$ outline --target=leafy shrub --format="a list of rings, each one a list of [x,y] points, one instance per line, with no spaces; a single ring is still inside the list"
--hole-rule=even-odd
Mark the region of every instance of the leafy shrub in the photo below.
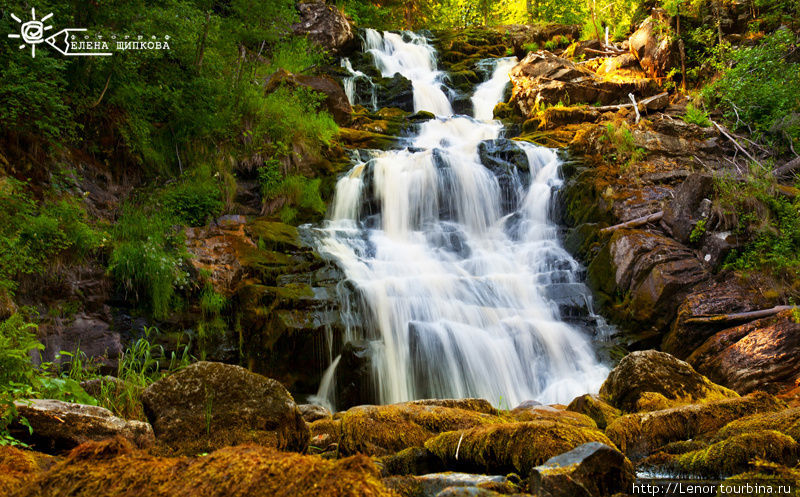
[[[213,177],[201,177],[187,180],[169,188],[163,194],[164,207],[171,213],[183,224],[190,226],[204,226],[210,218],[214,218],[220,215],[224,208],[221,192]]]
[[[535,42],[531,42],[524,45],[523,46],[524,50],[528,52],[536,52],[540,49],[539,48],[538,44]]]
[[[693,104],[689,103],[687,105],[685,114],[683,118],[684,121],[691,124],[695,124],[702,127],[707,127],[711,125],[707,112],[700,108],[694,106]]]
[[[730,53],[730,68],[725,69],[721,77],[703,89],[702,94],[707,100],[717,105],[736,128],[752,127],[755,132],[774,142],[797,144],[800,139],[800,101],[797,97],[800,92],[800,64],[786,60],[787,55],[794,50],[795,42],[794,34],[788,30],[781,29],[765,37],[758,46],[737,48]]]

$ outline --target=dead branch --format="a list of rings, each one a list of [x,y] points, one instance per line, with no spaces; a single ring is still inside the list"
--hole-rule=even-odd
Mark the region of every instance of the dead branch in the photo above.
[[[743,152],[750,160],[763,167],[761,163],[756,159],[744,148],[740,145],[738,141],[721,126],[715,122],[711,121],[714,126],[735,145],[737,149]]]
[[[796,169],[800,169],[800,157],[796,157],[783,165],[773,170],[773,174],[775,178],[779,178],[788,176]]]
[[[605,112],[609,111],[618,110],[625,108],[630,108],[635,105],[632,103],[627,103],[623,104],[603,106],[594,108],[594,110],[601,112]],[[652,102],[667,95],[668,95],[667,91],[659,94],[643,99],[638,102],[637,108],[641,107],[648,108],[647,106]]]
[[[635,227],[661,220],[663,216],[663,211],[658,211],[658,212],[622,223],[601,229],[599,234],[608,234],[620,229]]]
[[[739,321],[748,321],[771,316],[787,310],[795,309],[797,306],[792,306],[782,305],[767,309],[738,313],[710,315],[696,315],[686,319],[684,323],[691,324],[706,324],[725,323]]]

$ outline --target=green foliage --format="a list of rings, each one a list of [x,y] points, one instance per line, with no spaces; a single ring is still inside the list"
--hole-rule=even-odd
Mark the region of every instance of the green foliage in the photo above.
[[[724,267],[745,272],[760,271],[787,282],[796,282],[800,277],[800,199],[787,197],[776,190],[776,183],[768,169],[754,165],[750,174],[744,182],[730,178],[722,179],[717,181],[718,201],[722,209],[720,217],[731,219],[735,234],[745,242],[742,247],[731,252],[727,258]]]
[[[301,37],[287,37],[275,45],[272,50],[270,63],[267,67],[267,73],[271,73],[279,69],[283,69],[292,73],[300,73],[306,71],[315,66],[322,64],[326,59],[326,54],[316,45]]]
[[[148,303],[154,316],[158,318],[166,316],[172,305],[176,288],[183,288],[188,282],[188,274],[183,268],[183,263],[186,257],[182,233],[174,229],[171,218],[160,211],[128,204],[123,209],[122,216],[113,229],[115,245],[109,261],[109,270],[117,282],[137,303]]]
[[[753,131],[773,142],[797,145],[800,140],[800,101],[797,97],[800,92],[800,64],[787,60],[787,55],[795,49],[795,37],[789,30],[781,29],[765,37],[758,46],[739,48],[730,52],[730,67],[723,70],[722,77],[703,89],[702,94],[710,102],[718,106],[736,129],[752,127]]]
[[[539,48],[538,44],[536,42],[533,42],[523,45],[523,49],[528,52],[536,52],[540,49]]]
[[[707,219],[700,219],[693,228],[691,233],[689,239],[691,243],[695,243],[701,240],[706,231],[707,226]]]
[[[338,127],[328,112],[318,112],[321,101],[324,100],[324,95],[304,87],[292,88],[282,86],[264,97],[247,99],[249,107],[243,111],[253,117],[257,125],[252,128],[250,136],[254,143],[259,143],[266,138],[274,142],[291,143],[295,141],[302,141],[312,146],[328,145],[338,133]]]
[[[166,208],[180,223],[190,226],[202,226],[208,223],[209,218],[216,218],[222,213],[224,206],[220,189],[214,178],[207,174],[187,179],[175,185],[168,187],[163,193],[163,201]]]
[[[696,107],[691,103],[687,104],[687,105],[685,114],[683,118],[684,121],[691,124],[695,124],[702,127],[707,127],[711,125],[708,114],[706,111],[701,108]]]
[[[267,200],[282,198],[284,205],[279,214],[282,222],[290,224],[296,221],[299,214],[306,217],[324,214],[327,206],[321,196],[320,189],[321,179],[310,179],[304,176],[296,175],[283,176],[279,162],[275,159],[266,162],[259,170],[259,179],[263,197]]]
[[[611,123],[607,124],[604,133],[600,138],[600,142],[604,144],[604,152],[603,157],[608,162],[619,164],[620,170],[623,174],[631,164],[641,160],[644,156],[645,150],[636,146],[635,140],[627,124],[623,122],[618,126]]]
[[[14,403],[16,399],[30,396],[38,379],[39,374],[32,364],[30,354],[41,350],[45,347],[37,340],[36,333],[37,325],[27,322],[21,314],[17,313],[0,323],[0,445],[16,445],[20,444],[8,432],[9,425],[18,418],[18,413]]]

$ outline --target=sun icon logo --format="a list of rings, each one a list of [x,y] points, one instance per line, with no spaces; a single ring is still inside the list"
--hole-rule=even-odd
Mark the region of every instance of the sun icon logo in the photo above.
[[[31,7],[31,20],[24,23],[15,14],[11,13],[11,18],[21,25],[20,34],[9,34],[8,37],[11,38],[22,39],[24,43],[18,47],[23,50],[27,45],[31,45],[32,55],[35,59],[36,45],[45,41],[44,35],[46,31],[52,29],[52,25],[44,26],[45,22],[54,15],[51,13],[45,16],[40,20],[36,19],[35,9]]]

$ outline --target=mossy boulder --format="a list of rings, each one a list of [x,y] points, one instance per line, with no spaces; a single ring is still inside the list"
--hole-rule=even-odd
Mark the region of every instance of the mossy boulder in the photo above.
[[[786,407],[783,403],[771,395],[761,392],[757,392],[744,397],[727,399],[701,404],[693,404],[657,411],[625,415],[617,419],[604,432],[629,458],[642,458],[654,452],[660,447],[672,442],[693,439],[702,436],[709,436],[731,421],[753,414],[774,412]]]
[[[57,461],[54,457],[41,453],[9,446],[0,446],[0,495],[9,495],[39,474],[50,468]]]
[[[514,495],[521,497],[517,475],[502,476],[446,472],[417,476],[393,476],[383,480],[387,487],[395,491],[402,497],[498,497],[504,495]]]
[[[533,421],[481,426],[465,430],[445,432],[427,441],[425,447],[442,459],[450,469],[491,473],[504,473],[515,472],[526,476],[532,468],[559,454],[566,452],[587,442],[600,442],[613,447],[615,445],[604,434],[596,429],[549,421]]]
[[[536,405],[534,406],[520,406],[510,411],[510,415],[515,419],[522,422],[529,421],[554,421],[571,425],[592,428],[598,427],[594,420],[587,415],[566,409],[562,406]]]
[[[252,442],[285,450],[304,451],[308,444],[309,430],[289,392],[277,381],[252,373],[238,366],[203,361],[191,365],[149,386],[142,394],[143,407],[159,441],[178,453],[190,454],[203,452],[230,445]]]
[[[586,394],[576,398],[567,406],[567,410],[586,415],[594,421],[599,429],[604,430],[609,424],[622,415],[621,411],[604,401],[597,394]]]
[[[478,399],[456,400],[420,401],[381,406],[358,406],[340,414],[341,423],[341,434],[340,451],[344,454],[361,453],[378,456],[388,455],[410,447],[422,447],[427,440],[443,432],[505,422],[510,419],[500,414],[485,401]]]
[[[773,412],[756,414],[732,421],[723,427],[717,434],[716,439],[718,440],[745,433],[754,431],[767,430],[775,430],[790,436],[796,440],[800,440],[800,407],[796,407]]]
[[[687,363],[665,353],[653,350],[634,352],[625,356],[610,373],[600,390],[600,396],[614,406],[628,412],[637,411],[640,403],[646,408],[648,402],[658,408],[663,408],[700,402],[706,402],[739,397],[736,393],[712,382],[698,373]],[[652,394],[660,394],[660,399]],[[657,410],[652,407],[645,410]]]
[[[328,418],[324,418],[315,421],[309,424],[310,435],[309,446],[309,452],[314,453],[321,453],[333,451],[337,451],[341,435],[341,421]]]
[[[65,460],[24,487],[17,495],[21,497],[54,497],[68,495],[75,497],[182,497],[192,495],[208,497],[243,497],[250,496],[295,497],[327,496],[334,497],[397,497],[389,490],[380,482],[377,468],[367,457],[357,456],[336,461],[331,461],[318,457],[282,452],[266,447],[248,445],[224,448],[204,457],[154,457],[131,449],[130,445],[109,451],[103,442],[81,445]]]
[[[391,455],[379,458],[377,462],[383,476],[401,475],[422,475],[444,471],[446,469],[441,459],[424,447],[409,447]]]
[[[704,477],[717,478],[726,477],[749,470],[751,462],[757,459],[792,466],[797,463],[799,446],[795,439],[782,433],[772,430],[762,430],[735,435],[722,441],[713,444],[706,448],[679,455],[673,458],[665,467],[670,470],[682,474]]]
[[[635,479],[635,472],[632,463],[618,450],[601,443],[591,442],[580,446],[570,451],[552,458],[532,470],[529,480],[528,487],[531,493],[556,497],[593,497],[608,496],[626,492]]]

